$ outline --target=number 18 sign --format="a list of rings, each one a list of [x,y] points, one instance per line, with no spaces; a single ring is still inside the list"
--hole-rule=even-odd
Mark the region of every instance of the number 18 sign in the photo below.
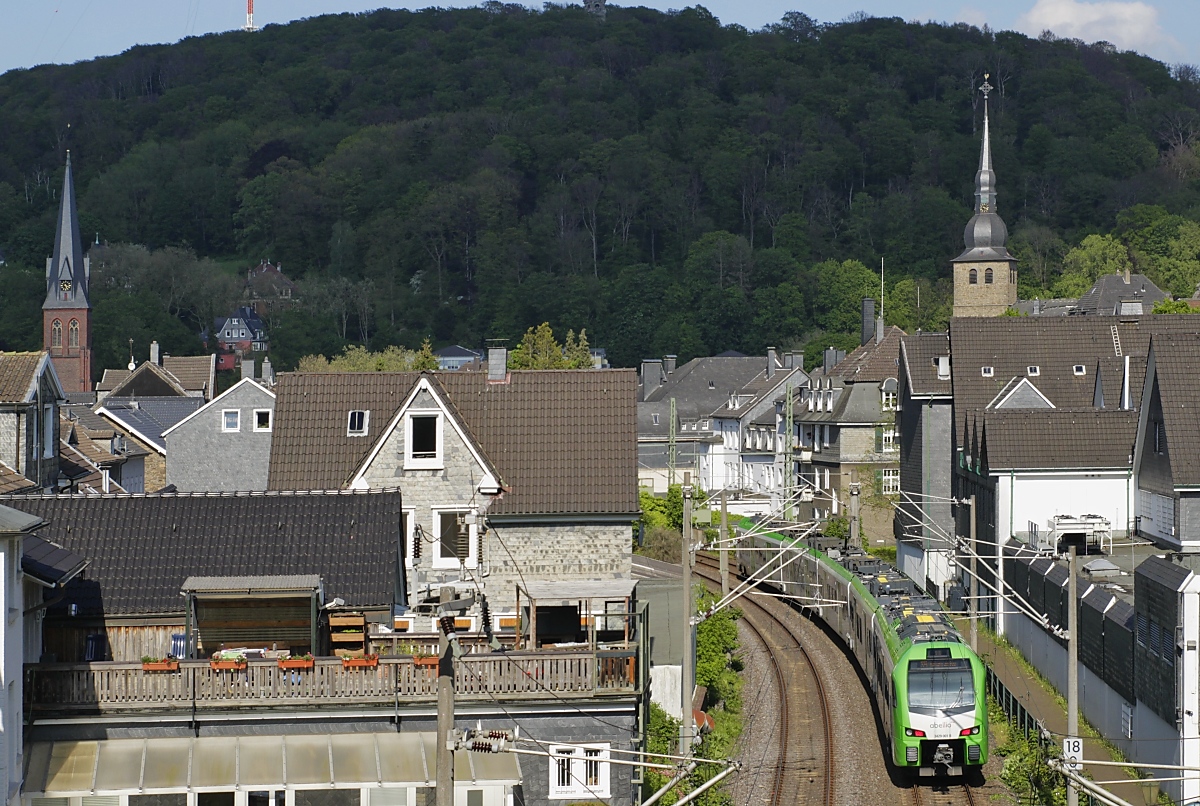
[[[1063,748],[1062,753],[1064,764],[1068,769],[1079,771],[1082,767],[1083,745],[1082,740],[1078,737],[1067,737],[1063,739]]]

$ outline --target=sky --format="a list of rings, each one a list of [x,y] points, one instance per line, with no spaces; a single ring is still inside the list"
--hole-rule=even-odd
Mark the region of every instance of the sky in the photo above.
[[[737,23],[753,30],[780,19],[788,10],[799,10],[822,22],[838,21],[859,10],[873,16],[897,16],[909,20],[962,21],[999,30],[1018,30],[1035,37],[1047,28],[1059,36],[1092,41],[1105,40],[1124,50],[1135,50],[1165,62],[1200,64],[1200,2],[1196,0],[849,0],[701,0],[723,23]],[[51,63],[69,63],[122,52],[134,45],[176,42],[184,37],[234,29],[245,23],[245,0],[36,0],[31,2],[0,0],[0,71]],[[368,11],[380,7],[380,0],[258,0],[254,22],[260,26],[329,13]],[[664,10],[695,4],[694,0],[615,0],[614,5],[640,4]],[[396,3],[389,7],[474,6],[478,0]]]

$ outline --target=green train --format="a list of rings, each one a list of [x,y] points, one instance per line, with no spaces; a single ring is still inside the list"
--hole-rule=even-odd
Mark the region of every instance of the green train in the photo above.
[[[894,568],[860,550],[819,535],[795,541],[770,532],[745,538],[738,544],[737,563],[739,574],[765,576],[759,584],[799,598],[798,606],[820,619],[843,640],[868,681],[886,733],[893,764],[917,776],[962,775],[978,771],[987,760],[988,730],[985,666],[969,648],[937,601],[919,591],[914,583]],[[741,531],[759,532],[763,528],[744,520]],[[757,570],[767,567],[774,570],[764,575]]]

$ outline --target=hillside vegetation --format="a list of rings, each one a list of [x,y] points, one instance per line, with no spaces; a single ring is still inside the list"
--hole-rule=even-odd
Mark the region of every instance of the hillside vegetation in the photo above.
[[[111,258],[95,286],[97,359],[119,367],[152,336],[176,353],[197,351],[194,335],[236,295],[236,273],[268,257],[300,282],[306,306],[271,321],[278,362],[287,367],[305,353],[337,354],[344,345],[480,344],[487,337],[517,338],[546,320],[558,331],[582,330],[620,366],[662,353],[695,354],[853,341],[859,296],[877,291],[879,259],[886,261],[887,319],[906,328],[941,326],[947,317],[949,260],[961,251],[978,156],[982,75],[990,74],[999,210],[1009,225],[1026,295],[1074,293],[1098,273],[1130,265],[1184,295],[1200,281],[1200,81],[1194,68],[1168,66],[1109,45],[863,17],[820,27],[798,12],[758,33],[722,24],[701,7],[666,14],[642,8],[611,8],[602,23],[577,7],[547,6],[543,12],[492,2],[474,9],[325,16],[260,31],[206,36],[69,66],[50,66],[0,75],[0,242],[8,259],[0,308],[0,347],[37,347],[44,261],[50,250],[65,148],[73,152],[84,232],[107,243],[146,245],[134,270]],[[175,274],[193,279],[169,289],[147,265],[187,261]]]

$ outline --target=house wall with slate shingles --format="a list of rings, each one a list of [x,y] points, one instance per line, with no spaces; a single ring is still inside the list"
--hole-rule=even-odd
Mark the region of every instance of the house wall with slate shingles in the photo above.
[[[18,450],[18,438],[20,422],[20,416],[14,412],[0,412],[0,460],[20,473],[24,467],[23,457]]]
[[[1164,558],[1152,557],[1142,563],[1135,572],[1135,608],[1138,624],[1134,649],[1135,691],[1139,699],[1168,723],[1176,722],[1176,665],[1179,659],[1173,657],[1171,664],[1164,662],[1162,654],[1165,643],[1174,657],[1175,627],[1179,622],[1177,589],[1164,583],[1176,581],[1170,572],[1179,569]],[[1159,646],[1151,648],[1149,636],[1158,635]],[[1142,634],[1143,625],[1155,624],[1158,629],[1149,628],[1147,636]]]
[[[265,409],[274,411],[274,397],[256,384],[246,383],[235,388],[213,405],[199,412],[189,420],[180,424],[166,436],[165,484],[174,484],[180,492],[205,491],[261,491],[267,488],[272,431],[256,431],[255,411]],[[239,410],[239,430],[235,433],[222,431],[225,410]]]
[[[1010,266],[1007,262],[954,263],[954,286],[953,315],[957,317],[972,316],[1000,316],[1017,301],[1017,286],[1015,282],[1010,282]],[[993,284],[985,284],[985,272],[990,268],[993,272]],[[977,271],[977,284],[969,283],[969,274],[971,270]]]
[[[134,436],[131,432],[110,420],[113,430],[120,434],[146,452],[143,463],[143,487],[145,492],[156,492],[166,486],[166,458],[157,452],[156,448]]]

